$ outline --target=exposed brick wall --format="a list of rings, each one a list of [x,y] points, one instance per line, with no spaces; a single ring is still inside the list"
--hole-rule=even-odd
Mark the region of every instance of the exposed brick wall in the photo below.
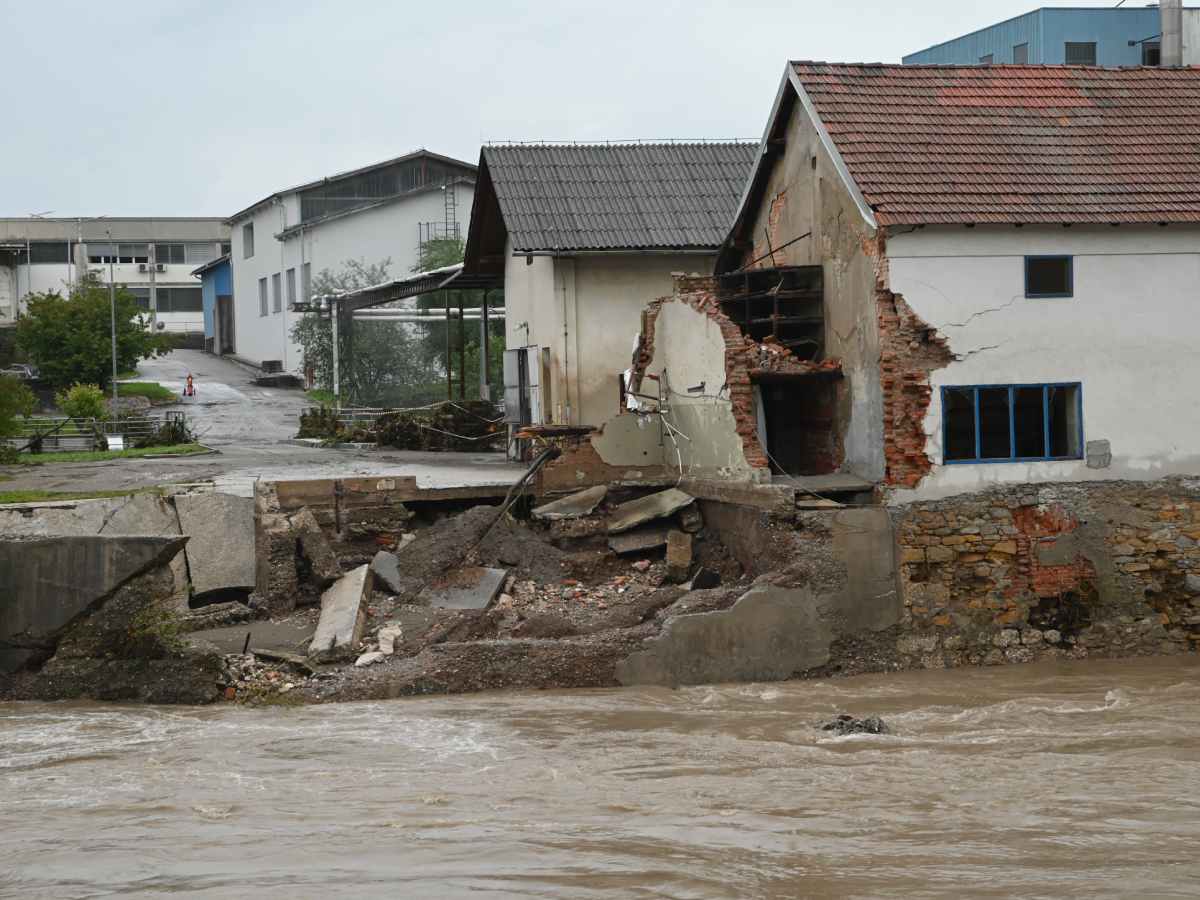
[[[665,302],[683,302],[709,318],[720,330],[725,346],[725,385],[746,461],[751,468],[768,469],[770,463],[758,439],[758,424],[752,377],[766,373],[837,373],[841,371],[840,360],[831,358],[816,362],[800,360],[786,348],[772,340],[758,342],[746,336],[738,326],[721,311],[715,278],[693,276],[676,276],[674,296],[653,301],[647,308],[642,339],[635,357],[634,386],[639,391],[646,370],[654,360],[654,337],[657,318]]]
[[[1194,650],[1200,640],[1200,487],[1179,478],[1154,483],[1106,482],[1011,487],[895,509],[900,583],[906,608],[904,650],[933,666],[1023,661],[1046,656],[1130,655]]]
[[[926,435],[922,426],[932,397],[930,373],[949,364],[954,358],[946,340],[916,314],[903,299],[888,288],[885,241],[881,233],[877,246],[872,249],[876,256],[876,302],[880,347],[880,373],[884,415],[885,484],[913,488],[931,470],[933,463],[926,452]]]

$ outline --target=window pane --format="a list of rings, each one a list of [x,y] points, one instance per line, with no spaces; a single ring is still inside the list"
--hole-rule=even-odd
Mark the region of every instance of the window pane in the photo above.
[[[944,439],[945,443],[944,456],[945,460],[958,460],[975,459],[974,390],[969,388],[947,388],[943,394]]]
[[[150,306],[149,288],[125,288],[133,296],[138,307],[142,310],[149,310]]]
[[[1142,43],[1142,65],[1149,66],[1159,66],[1161,59],[1160,43],[1156,41],[1147,41]]]
[[[1011,457],[1009,406],[1009,392],[1007,388],[979,389],[980,451],[980,458],[984,459],[1007,458]]]
[[[1026,271],[1026,296],[1032,297],[1045,296],[1070,296],[1072,292],[1072,257],[1027,257],[1025,261]]]
[[[1016,456],[1028,458],[1045,456],[1045,428],[1042,387],[1023,387],[1014,389],[1014,418],[1016,449]]]
[[[296,294],[296,273],[295,268],[289,268],[286,273],[286,282],[287,300],[290,305],[295,304],[297,299]]]
[[[260,316],[266,316],[268,313],[268,302],[267,281],[265,277],[261,277],[258,282],[260,307]]]
[[[979,65],[993,65],[993,54],[987,54],[979,58]]]
[[[1076,458],[1081,456],[1081,426],[1079,414],[1079,388],[1075,386],[1047,388],[1049,395],[1050,432],[1051,444],[1051,456]]]
[[[243,244],[243,254],[244,258],[250,258],[254,256],[254,228],[252,223],[243,226],[242,232]]]
[[[1096,65],[1096,42],[1065,42],[1065,62],[1069,65]]]
[[[281,312],[281,276],[278,272],[272,275],[272,284],[273,312]]]
[[[35,242],[30,245],[30,261],[34,264],[66,264],[69,260],[69,245],[65,242]]]

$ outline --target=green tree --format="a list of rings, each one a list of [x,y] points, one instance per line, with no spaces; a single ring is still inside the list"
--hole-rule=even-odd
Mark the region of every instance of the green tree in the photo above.
[[[396,322],[368,322],[343,316],[339,329],[340,388],[343,402],[351,404],[389,406],[423,403],[431,382],[437,382],[438,374],[414,338],[411,326]],[[303,349],[306,368],[312,372],[317,388],[333,390],[332,321],[315,313],[308,313],[292,326],[292,337]],[[349,259],[337,270],[324,269],[313,278],[313,295],[319,296],[364,288],[387,281],[390,258],[370,265],[363,260]]]
[[[0,376],[0,438],[12,437],[19,432],[18,417],[28,418],[33,413],[36,403],[34,395],[30,388],[19,380],[8,376]]]
[[[66,390],[56,393],[55,401],[60,410],[68,417],[78,419],[103,419],[108,417],[108,409],[104,393],[100,387],[94,384],[84,384],[76,383]]]
[[[93,276],[88,276],[66,296],[54,291],[29,295],[26,313],[19,317],[16,328],[16,343],[39,368],[42,379],[55,388],[64,388],[79,382],[107,386],[112,373],[110,289]],[[139,361],[168,353],[174,346],[174,339],[167,335],[152,333],[133,296],[121,286],[116,293],[117,370],[132,371]]]

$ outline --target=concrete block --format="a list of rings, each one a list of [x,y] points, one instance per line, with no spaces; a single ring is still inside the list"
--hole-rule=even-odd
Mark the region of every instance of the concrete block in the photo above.
[[[580,518],[591,514],[607,495],[607,485],[598,485],[556,500],[534,509],[532,514],[537,520],[552,521]]]
[[[686,532],[678,531],[671,531],[668,536],[666,556],[667,570],[666,576],[668,581],[679,583],[686,581],[690,572],[693,558],[692,536]]]
[[[480,610],[487,608],[499,594],[507,576],[507,570],[482,567],[465,567],[451,572],[428,585],[419,594],[418,599],[435,608]]]
[[[400,560],[396,554],[388,551],[381,550],[376,553],[370,564],[371,570],[382,588],[393,594],[401,593],[402,587],[400,568]]]
[[[68,535],[55,537],[0,539],[0,671],[14,671],[34,654],[51,648],[62,630],[124,584],[147,571],[163,565],[179,553],[185,543],[182,537]]]
[[[228,590],[253,590],[256,581],[254,510],[254,499],[218,493],[175,496],[175,503],[181,530],[189,539],[186,550],[189,571],[194,594],[200,596],[213,592]]]
[[[362,639],[366,621],[366,603],[372,587],[372,575],[368,565],[362,565],[345,575],[322,594],[321,613],[316,631],[309,646],[308,656],[323,661],[330,661],[350,657]]]
[[[729,609],[669,618],[661,634],[616,665],[616,678],[622,685],[649,684],[669,685],[781,680],[827,663],[834,629],[820,611],[819,599],[808,589],[782,588],[765,584],[753,587]]]
[[[1110,440],[1095,440],[1086,442],[1085,455],[1087,468],[1098,469],[1111,467],[1112,457]]]
[[[322,588],[327,587],[341,576],[341,566],[325,534],[311,511],[306,507],[289,519],[296,533],[301,553],[309,566],[309,576],[313,583]]]
[[[617,534],[628,531],[644,523],[669,516],[694,502],[694,497],[676,488],[670,488],[617,506],[610,517],[608,529],[610,534]]]
[[[609,537],[608,543],[611,550],[621,555],[645,552],[665,546],[671,529],[664,525],[652,525]]]
[[[178,536],[181,532],[177,512],[165,499],[153,494],[132,495],[121,505],[115,508],[100,529],[99,534],[114,535]],[[181,551],[171,561],[170,566],[175,586],[174,600],[177,610],[187,611],[189,601],[189,581],[185,551]]]

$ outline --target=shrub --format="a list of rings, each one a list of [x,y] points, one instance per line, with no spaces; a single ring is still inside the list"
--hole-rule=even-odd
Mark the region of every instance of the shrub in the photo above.
[[[27,418],[33,413],[35,406],[35,397],[29,387],[17,379],[6,376],[0,376],[0,438],[10,437],[18,433],[17,417]]]
[[[58,407],[68,417],[78,419],[105,419],[109,415],[105,395],[101,388],[94,384],[75,383],[65,391],[56,393],[55,400]]]

